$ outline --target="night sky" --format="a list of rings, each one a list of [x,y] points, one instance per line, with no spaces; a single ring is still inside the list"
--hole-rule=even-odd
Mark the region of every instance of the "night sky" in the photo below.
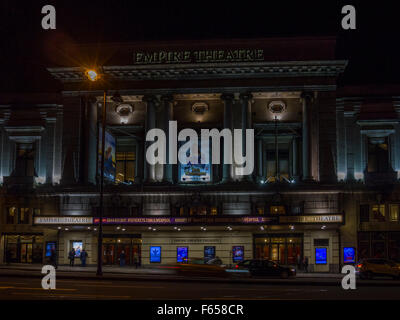
[[[0,31],[2,39],[1,62],[2,81],[0,91],[5,92],[47,92],[60,90],[59,84],[55,83],[44,69],[46,62],[46,48],[60,42],[79,43],[123,42],[190,39],[218,39],[326,35],[338,37],[337,52],[337,59],[349,59],[349,64],[345,74],[339,80],[339,85],[362,84],[399,84],[399,36],[400,24],[399,11],[395,6],[384,1],[366,3],[366,1],[271,1],[187,1],[183,2],[159,1],[114,0],[110,1],[45,1],[37,0],[33,1],[1,0],[0,5]],[[341,30],[341,7],[345,4],[354,4],[357,11],[357,31]],[[41,29],[41,7],[47,4],[55,5],[57,12],[57,29],[49,31]]]

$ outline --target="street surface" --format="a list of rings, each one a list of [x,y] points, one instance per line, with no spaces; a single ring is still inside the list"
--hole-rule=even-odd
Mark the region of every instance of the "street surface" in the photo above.
[[[400,287],[368,286],[365,282],[355,290],[343,290],[340,285],[320,285],[316,283],[309,285],[296,284],[296,280],[291,284],[282,284],[226,283],[215,282],[211,280],[196,282],[181,280],[160,281],[154,280],[109,280],[91,279],[87,280],[81,279],[57,279],[56,290],[44,290],[41,286],[41,278],[35,277],[22,277],[0,276],[0,300],[19,300],[23,299],[48,300],[64,300],[68,299],[79,300],[111,299],[124,300],[135,299],[133,300],[150,299],[158,300],[173,299],[218,300],[224,299],[231,300],[249,299],[254,300],[324,300],[339,299],[343,300],[354,299],[369,299],[373,300],[388,299],[400,299]]]

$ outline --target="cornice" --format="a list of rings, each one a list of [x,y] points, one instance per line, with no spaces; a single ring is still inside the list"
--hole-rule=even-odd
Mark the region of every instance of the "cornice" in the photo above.
[[[215,63],[193,64],[136,65],[122,66],[103,66],[104,75],[109,79],[120,80],[179,80],[202,79],[266,78],[283,77],[290,77],[329,76],[334,77],[343,72],[347,64],[346,60],[335,60],[331,61],[299,61],[277,62],[258,62],[236,63]],[[77,67],[71,67],[67,68],[47,68],[53,77],[63,82],[80,82],[84,80],[84,69]]]

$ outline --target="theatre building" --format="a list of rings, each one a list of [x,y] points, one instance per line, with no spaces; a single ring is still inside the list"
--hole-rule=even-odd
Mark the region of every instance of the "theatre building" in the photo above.
[[[68,251],[75,247],[77,257],[83,248],[89,253],[88,264],[97,263],[97,242],[99,219],[102,121],[106,121],[104,175],[103,245],[102,257],[104,264],[118,264],[121,250],[127,254],[127,265],[138,261],[143,266],[180,262],[193,258],[219,258],[229,266],[246,259],[263,258],[294,266],[306,256],[312,272],[338,272],[343,264],[380,250],[387,256],[398,249],[399,199],[395,192],[400,170],[400,140],[398,104],[394,94],[382,93],[369,101],[369,90],[337,89],[337,77],[345,71],[347,62],[335,59],[335,38],[278,38],[250,40],[117,44],[71,46],[55,51],[47,68],[48,80],[63,87],[59,92],[46,92],[45,81],[42,94],[3,95],[0,101],[0,125],[1,225],[0,262],[46,263],[52,248],[57,250],[59,264],[68,264]],[[221,150],[221,162],[208,164],[180,163],[152,164],[146,161],[146,151],[150,144],[145,135],[154,128],[163,129],[166,135],[167,160],[175,145],[180,149],[186,142],[176,140],[182,129],[191,129],[200,137],[201,129],[242,129],[254,129],[254,170],[248,175],[237,174],[241,165],[236,158],[231,164],[222,162],[225,154],[224,146],[233,141],[226,138],[199,147],[199,156],[212,157],[212,149]],[[98,81],[90,81],[86,75],[90,68],[99,74]],[[242,137],[239,144],[245,151],[248,141]],[[383,103],[386,111],[375,120]],[[383,190],[372,187],[379,180]],[[102,113],[105,96],[106,115]],[[176,122],[176,130],[169,126]]]

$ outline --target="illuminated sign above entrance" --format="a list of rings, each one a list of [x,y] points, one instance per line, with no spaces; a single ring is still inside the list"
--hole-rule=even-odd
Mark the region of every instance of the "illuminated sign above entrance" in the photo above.
[[[164,50],[149,52],[134,52],[133,56],[134,64],[140,65],[157,64],[207,63],[236,62],[247,62],[264,61],[264,49],[239,49],[222,49],[200,50],[188,50],[172,51]]]
[[[277,222],[276,217],[259,217],[255,216],[237,217],[214,217],[207,216],[203,217],[145,217],[111,218],[103,218],[102,220],[103,224],[120,224],[143,225],[153,225],[188,224],[205,224],[203,223],[212,224],[264,224]],[[99,218],[94,218],[94,224],[99,224]]]
[[[93,217],[89,217],[65,216],[60,216],[56,217],[52,216],[43,216],[39,217],[35,217],[34,220],[34,224],[49,225],[56,225],[60,224],[71,225],[82,225],[93,224]]]
[[[292,216],[283,216],[279,217],[279,222],[282,223],[343,223],[343,215],[339,214],[335,214],[337,215],[314,215]]]

